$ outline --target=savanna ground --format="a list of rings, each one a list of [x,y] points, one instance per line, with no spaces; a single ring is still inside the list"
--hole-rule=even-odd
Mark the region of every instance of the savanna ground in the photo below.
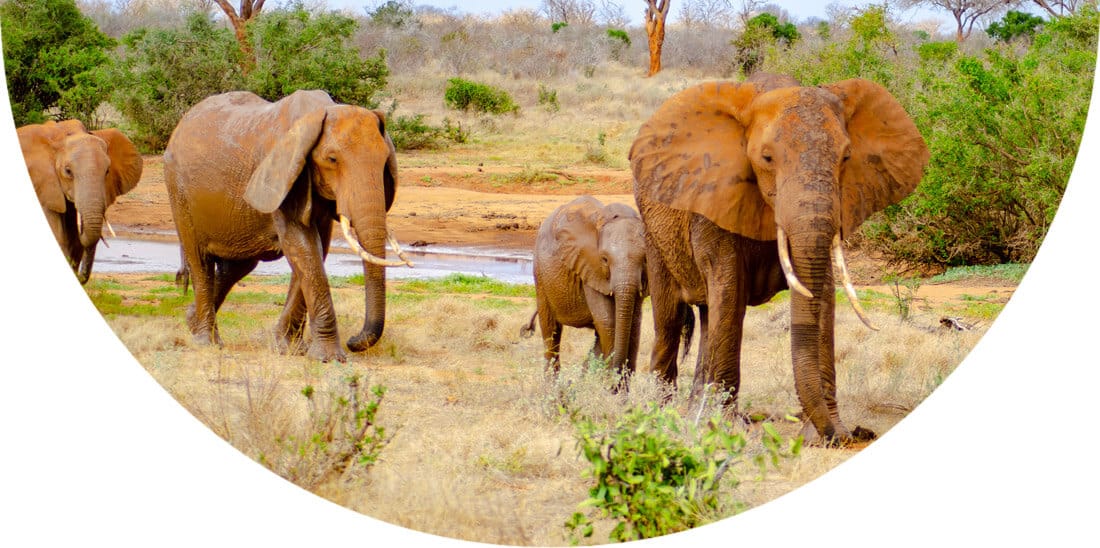
[[[183,316],[192,295],[181,295],[170,274],[96,274],[85,289],[112,328],[153,377],[202,422],[247,455],[316,494],[373,517],[421,531],[477,541],[524,545],[567,544],[564,523],[588,495],[587,463],[578,455],[571,416],[612,423],[630,407],[662,399],[665,391],[645,371],[653,338],[647,302],[639,356],[642,372],[632,377],[629,391],[611,394],[607,373],[585,361],[592,333],[565,328],[561,377],[555,381],[543,377],[541,341],[518,335],[535,308],[533,286],[513,286],[475,278],[388,282],[386,333],[377,345],[342,364],[325,364],[272,351],[270,333],[285,298],[287,277],[248,277],[232,292],[218,316],[224,349],[192,345]],[[669,69],[650,80],[624,73],[558,82],[560,110],[539,108],[536,87],[487,72],[481,80],[508,87],[524,110],[522,116],[485,116],[445,110],[439,95],[446,78],[394,78],[390,86],[402,109],[457,121],[470,132],[471,140],[440,151],[400,153],[400,187],[388,219],[400,242],[531,249],[538,224],[552,209],[579,194],[595,194],[600,200],[633,203],[626,153],[638,126],[666,96],[695,82],[690,76]],[[882,262],[853,248],[849,260],[864,306],[880,331],[867,330],[839,295],[836,350],[841,414],[849,428],[860,425],[882,435],[918,405],[964,358],[1009,298],[1022,271],[965,269],[897,282]],[[759,419],[769,418],[784,437],[796,437],[800,426],[784,418],[799,411],[790,365],[787,296],[784,291],[772,302],[749,310],[745,327],[740,409]],[[349,397],[348,377],[360,376],[360,387],[382,385],[386,390],[375,419],[390,440],[372,467],[337,462],[318,448],[329,426],[316,422],[339,397]],[[746,462],[733,471],[743,482],[722,488],[727,500],[760,505],[819,476],[860,450],[859,445],[842,449],[807,448],[763,474]],[[160,156],[148,156],[142,182],[112,208],[108,216],[121,237],[173,239]],[[331,278],[341,337],[345,339],[362,326],[362,278]],[[685,414],[696,349],[692,349],[680,371],[681,384],[667,404]],[[759,452],[760,423],[744,425],[750,452]],[[943,317],[957,317],[974,328],[960,332],[940,325]],[[605,542],[611,523],[604,521],[589,542]]]

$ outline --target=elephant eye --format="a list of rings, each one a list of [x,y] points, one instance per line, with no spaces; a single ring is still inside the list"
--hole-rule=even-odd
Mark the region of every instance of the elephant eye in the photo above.
[[[333,155],[329,155],[327,158],[327,160],[331,163],[335,163],[337,162],[337,158]]]
[[[72,172],[70,166],[65,166],[63,170],[66,177],[72,177]]]
[[[762,158],[765,162],[770,163],[772,162],[772,156],[769,154],[764,154],[763,153]]]

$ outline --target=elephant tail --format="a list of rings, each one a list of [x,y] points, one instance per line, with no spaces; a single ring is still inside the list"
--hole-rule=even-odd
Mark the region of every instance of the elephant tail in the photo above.
[[[539,312],[536,310],[534,314],[531,317],[527,325],[523,326],[520,331],[520,336],[524,338],[529,338],[534,335],[535,329],[535,321]]]
[[[684,304],[681,308],[682,313],[681,324],[681,347],[679,360],[682,361],[686,356],[690,349],[695,329],[696,320],[695,313],[692,306]]]
[[[182,245],[180,251],[180,267],[175,276],[175,283],[177,287],[181,289],[184,295],[187,295],[188,286],[190,283],[190,272],[186,261],[186,257]]]

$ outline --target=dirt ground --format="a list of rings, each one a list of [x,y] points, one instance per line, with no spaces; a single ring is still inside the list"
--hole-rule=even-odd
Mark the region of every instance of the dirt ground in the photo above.
[[[515,250],[532,250],[539,223],[555,208],[582,194],[590,194],[605,203],[618,202],[634,205],[631,174],[626,170],[587,168],[535,171],[519,168],[468,166],[457,165],[400,168],[398,194],[387,220],[400,243],[406,246],[434,245]],[[163,162],[161,156],[146,156],[142,180],[131,192],[119,198],[107,214],[118,236],[126,238],[175,241],[176,237],[163,179]],[[995,295],[998,302],[1007,302],[1015,288],[999,280],[986,281],[971,278],[962,283],[922,284],[912,295],[917,304],[933,305],[961,299],[976,292]],[[857,249],[847,251],[848,267],[856,287],[891,294],[891,287],[883,284],[882,279],[889,271],[884,262]]]

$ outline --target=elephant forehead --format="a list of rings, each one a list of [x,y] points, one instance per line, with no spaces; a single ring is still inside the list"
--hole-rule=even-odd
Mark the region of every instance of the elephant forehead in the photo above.
[[[64,149],[68,151],[71,158],[87,162],[90,161],[97,161],[108,162],[107,150],[108,146],[104,140],[92,134],[75,134],[67,137],[64,141]]]
[[[364,108],[348,105],[340,105],[327,108],[324,129],[325,137],[341,145],[347,145],[362,141],[373,136],[379,137],[378,142],[381,143],[381,134],[377,131],[378,119],[372,112]]]

